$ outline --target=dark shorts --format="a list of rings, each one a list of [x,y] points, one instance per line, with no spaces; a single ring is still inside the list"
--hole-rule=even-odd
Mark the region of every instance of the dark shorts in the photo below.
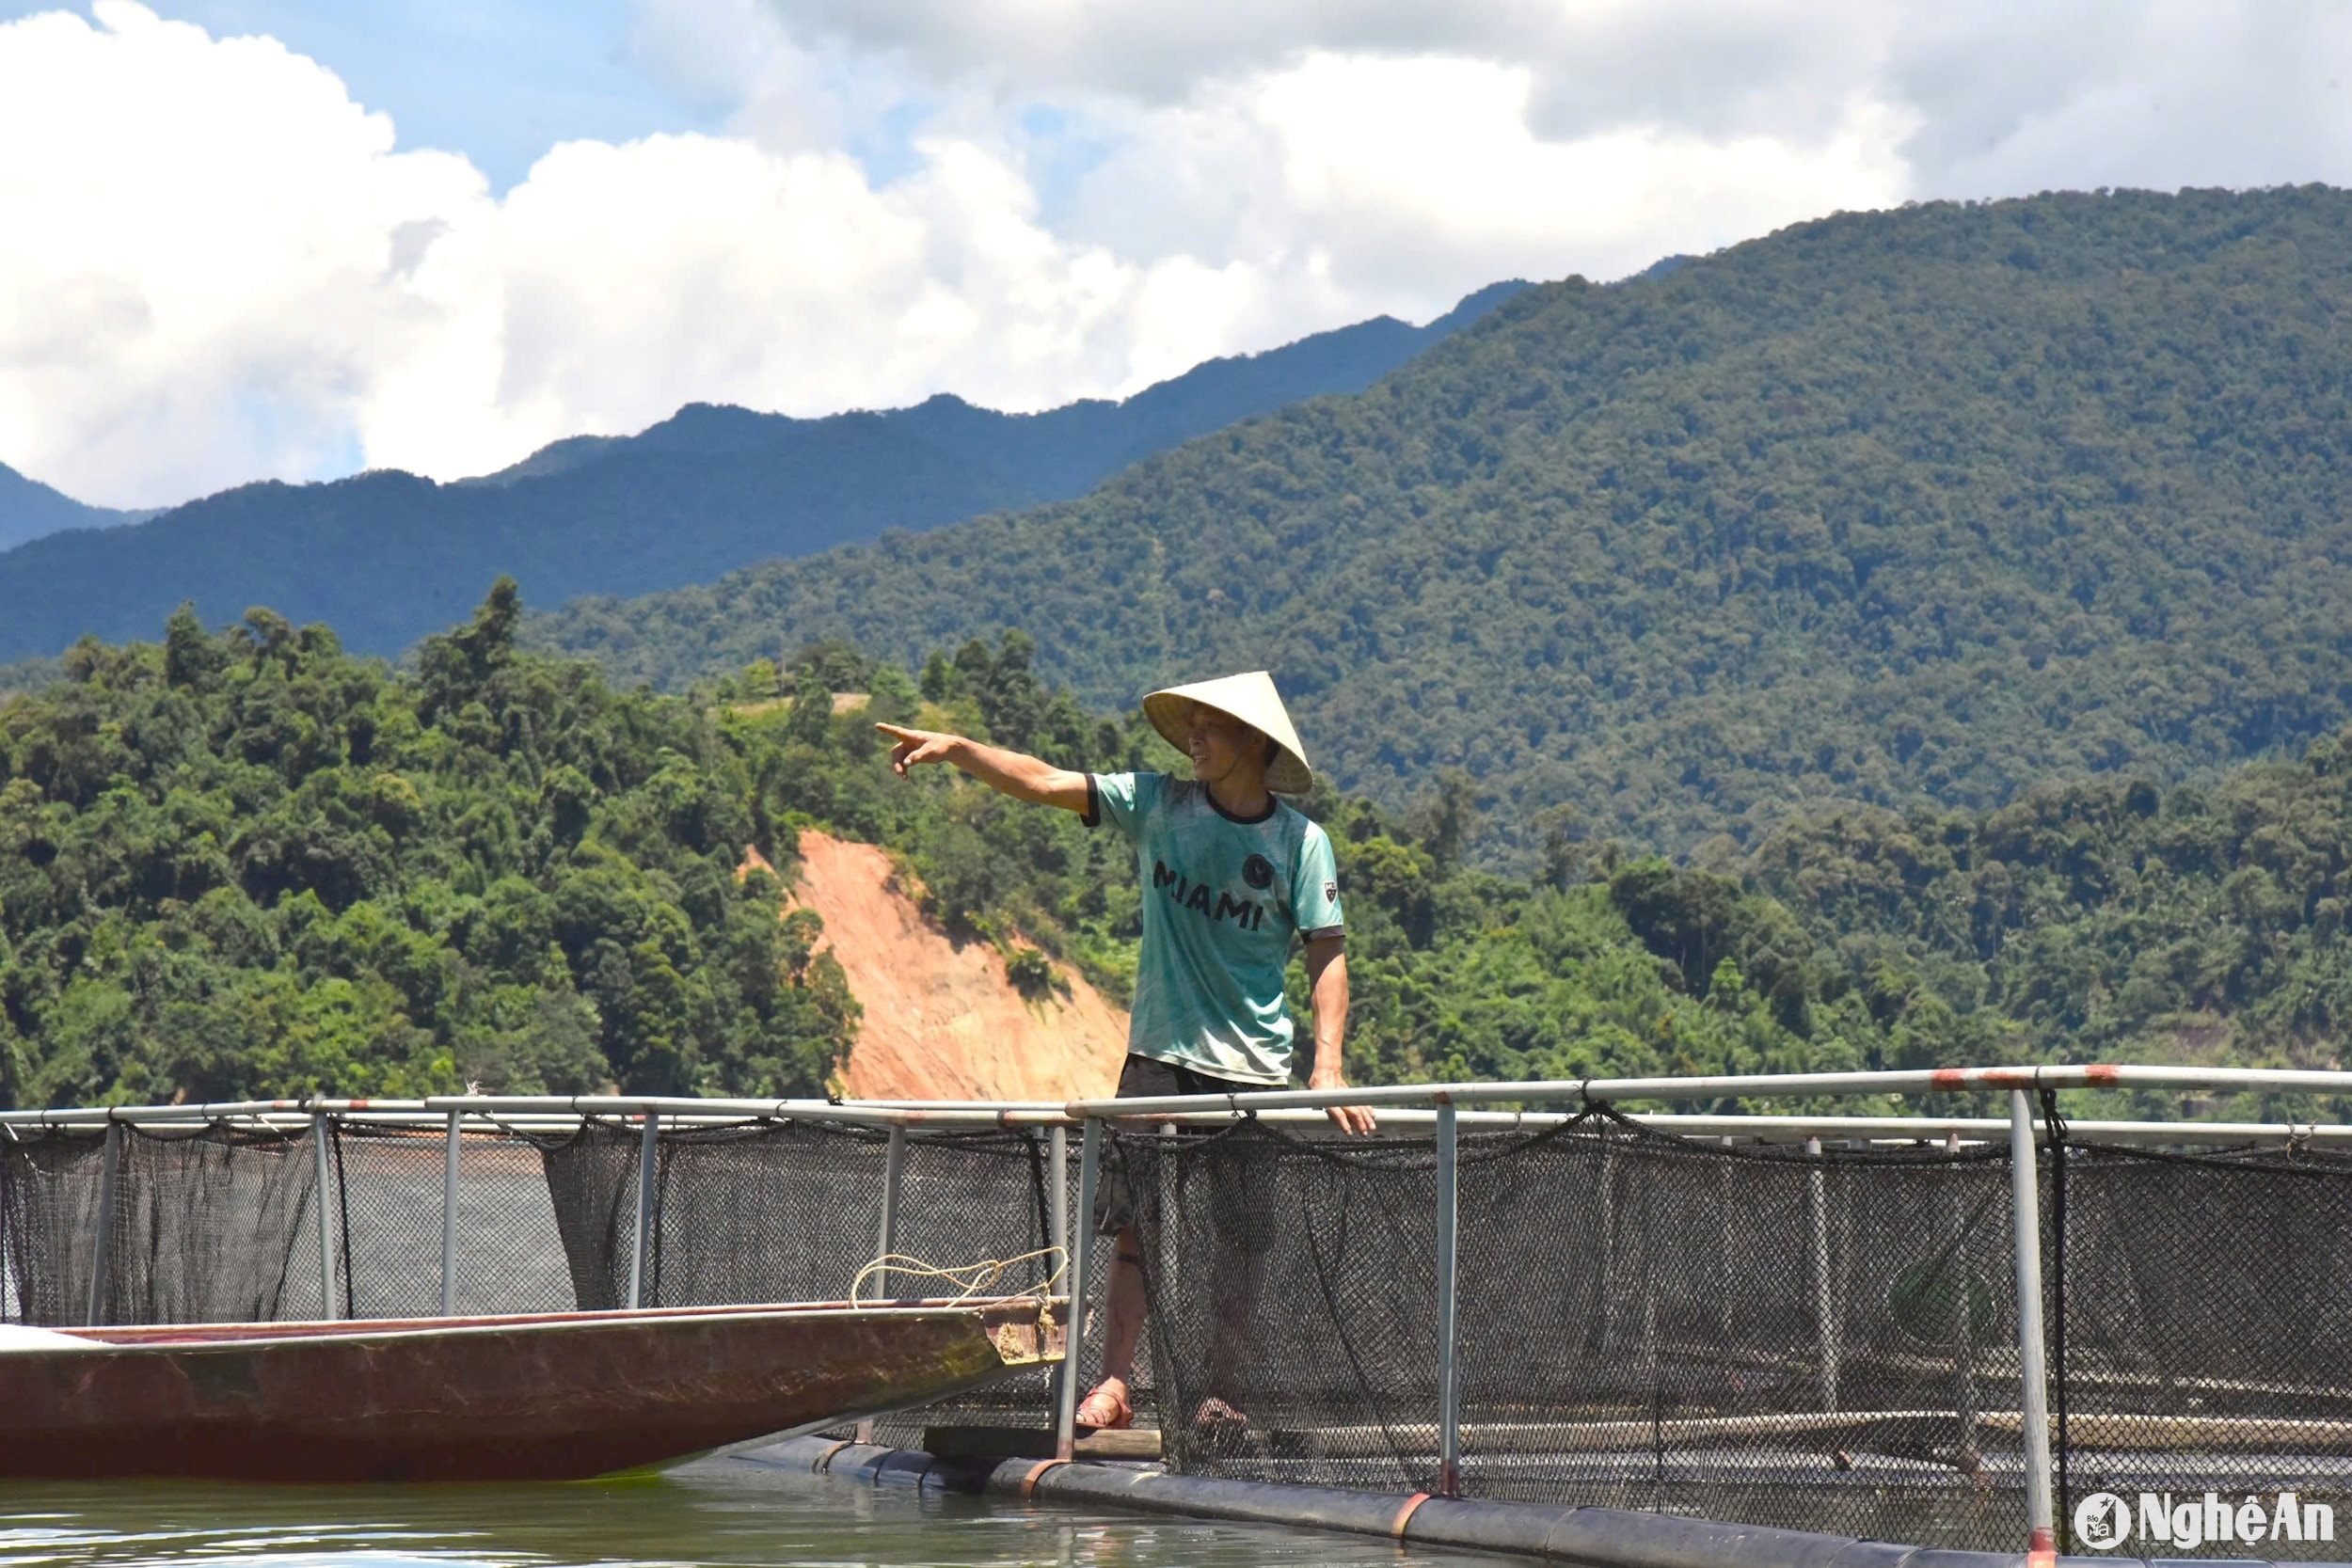
[[[1145,1099],[1187,1096],[1223,1097],[1227,1095],[1265,1092],[1274,1085],[1227,1080],[1180,1065],[1130,1053],[1125,1059],[1115,1094],[1120,1099]],[[1138,1222],[1138,1195],[1132,1191],[1124,1162],[1115,1156],[1105,1161],[1098,1179],[1093,1216],[1097,1235],[1116,1235]]]

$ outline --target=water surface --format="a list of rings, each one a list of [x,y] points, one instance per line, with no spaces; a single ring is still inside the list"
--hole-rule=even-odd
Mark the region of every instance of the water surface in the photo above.
[[[64,1568],[83,1564],[167,1564],[224,1568],[1003,1568],[1031,1564],[1106,1564],[1120,1568],[1494,1568],[1496,1558],[1400,1549],[1376,1538],[1121,1513],[1083,1513],[866,1485],[739,1461],[712,1460],[659,1477],[615,1482],[512,1486],[409,1486],[365,1489],[232,1486],[217,1483],[0,1483],[0,1568]]]

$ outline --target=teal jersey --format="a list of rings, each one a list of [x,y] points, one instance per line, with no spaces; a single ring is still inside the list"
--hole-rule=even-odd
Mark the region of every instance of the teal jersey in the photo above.
[[[1279,800],[1254,820],[1231,816],[1195,781],[1144,772],[1089,776],[1086,823],[1108,822],[1135,846],[1142,891],[1142,935],[1130,1032],[1131,1053],[1251,1085],[1281,1085],[1289,1081],[1295,1029],[1286,1007],[1285,974],[1293,936],[1339,935],[1343,926],[1333,850],[1324,829]]]

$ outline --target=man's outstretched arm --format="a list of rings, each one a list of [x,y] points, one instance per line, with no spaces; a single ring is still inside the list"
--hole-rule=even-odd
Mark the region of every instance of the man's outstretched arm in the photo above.
[[[1055,767],[1026,754],[989,746],[960,736],[878,723],[876,728],[895,740],[890,765],[903,778],[914,767],[929,763],[948,763],[1003,794],[1030,802],[1050,805],[1084,815],[1089,807],[1089,791],[1087,774]]]

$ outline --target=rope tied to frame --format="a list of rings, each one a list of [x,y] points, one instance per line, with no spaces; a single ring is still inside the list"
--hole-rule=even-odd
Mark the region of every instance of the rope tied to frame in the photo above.
[[[868,1281],[878,1275],[899,1274],[946,1281],[957,1288],[947,1299],[961,1302],[991,1293],[1010,1271],[1030,1262],[1050,1262],[1053,1266],[1041,1282],[1010,1295],[1050,1298],[1067,1272],[1068,1257],[1062,1246],[1051,1245],[1009,1258],[983,1259],[961,1265],[940,1265],[906,1254],[885,1254],[866,1263],[852,1280],[849,1297],[852,1307],[866,1305],[862,1292]]]

